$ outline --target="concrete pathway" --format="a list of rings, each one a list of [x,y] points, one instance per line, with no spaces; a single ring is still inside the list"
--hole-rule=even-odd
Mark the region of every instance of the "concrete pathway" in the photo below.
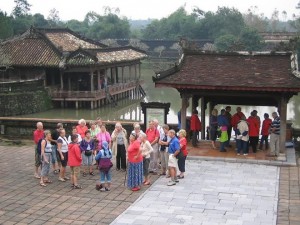
[[[184,224],[207,225],[275,225],[277,218],[277,209],[280,167],[261,165],[221,162],[205,161],[188,161],[186,177],[175,186],[170,187],[166,186],[168,179],[163,177],[159,179],[134,203],[113,222],[112,225],[139,224],[143,225],[152,224]]]

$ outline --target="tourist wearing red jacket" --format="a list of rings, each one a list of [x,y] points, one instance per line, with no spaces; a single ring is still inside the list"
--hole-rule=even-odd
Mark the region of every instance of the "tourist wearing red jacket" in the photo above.
[[[37,151],[37,146],[40,139],[44,138],[43,122],[38,122],[36,125],[37,129],[35,130],[33,134],[33,138],[35,145],[35,170],[34,177],[38,179],[40,179],[39,171],[39,167],[42,165],[41,160],[41,156]]]
[[[251,115],[247,120],[247,121],[249,128],[249,143],[252,149],[253,153],[256,153],[257,149],[257,147],[259,139],[259,132],[260,124],[258,119],[256,118],[255,114],[252,110]]]
[[[82,139],[85,137],[85,133],[88,129],[88,127],[86,125],[86,121],[84,119],[80,119],[78,122],[78,125],[76,127],[77,133],[80,134]]]
[[[262,135],[261,138],[259,149],[262,150],[263,148],[263,144],[265,141],[265,149],[268,149],[268,142],[269,132],[272,121],[269,117],[269,115],[270,114],[266,113],[264,115],[264,120],[262,124],[261,135]]]
[[[78,185],[78,177],[80,173],[80,168],[82,160],[82,157],[80,148],[77,142],[78,142],[78,136],[73,134],[71,137],[71,141],[72,141],[68,146],[68,163],[70,167],[71,171],[71,177],[72,187],[76,189],[81,189],[81,187],[82,186]]]
[[[201,124],[200,120],[198,116],[198,112],[195,108],[195,110],[193,110],[193,113],[191,117],[190,129],[192,132],[192,144],[195,148],[197,145],[197,137],[199,133],[200,130],[201,132]]]
[[[238,122],[242,119],[240,118],[243,118],[243,115],[245,118],[245,116],[243,112],[241,112],[241,107],[237,107],[236,109],[236,113],[232,116],[231,121],[231,126],[232,126],[234,131],[236,131]]]

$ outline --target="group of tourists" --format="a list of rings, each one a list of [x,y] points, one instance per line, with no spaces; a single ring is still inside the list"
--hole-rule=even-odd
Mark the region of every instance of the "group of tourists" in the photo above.
[[[37,128],[34,132],[33,136],[35,144],[35,172],[34,176],[40,180],[40,186],[45,187],[52,182],[49,178],[49,174],[52,166],[53,173],[58,175],[58,181],[63,182],[70,180],[73,189],[82,189],[78,182],[78,178],[81,173],[83,177],[95,175],[94,167],[96,166],[100,173],[100,179],[96,183],[96,189],[100,191],[109,191],[112,179],[112,158],[114,154],[116,161],[115,167],[117,171],[127,172],[127,187],[134,191],[139,191],[142,185],[150,185],[151,183],[149,174],[158,175],[163,175],[170,179],[168,186],[175,185],[179,179],[183,179],[185,171],[185,162],[187,155],[187,151],[186,130],[180,130],[177,136],[174,130],[170,130],[168,125],[160,126],[156,119],[150,121],[145,132],[142,131],[139,123],[134,123],[133,129],[128,138],[127,132],[119,122],[115,123],[115,128],[111,134],[106,129],[105,125],[99,117],[96,121],[91,121],[88,125],[84,119],[80,119],[77,126],[72,127],[72,132],[68,137],[62,123],[58,123],[55,130],[44,130],[42,122],[37,123]],[[67,176],[66,169],[68,165],[70,168],[70,177]]]
[[[264,119],[261,126],[261,121],[257,111],[253,110],[248,118],[247,118],[241,110],[241,107],[237,107],[235,115],[231,115],[231,108],[232,107],[228,106],[224,109],[222,109],[219,115],[217,109],[213,109],[210,118],[209,137],[212,142],[212,147],[216,150],[216,140],[218,136],[220,139],[220,152],[226,152],[226,148],[230,147],[230,141],[232,129],[235,133],[236,144],[237,150],[237,155],[248,155],[249,151],[249,147],[251,147],[253,153],[255,153],[259,150],[263,150],[264,145],[266,150],[269,148],[268,139],[270,134],[270,148],[271,150],[268,156],[273,157],[277,157],[279,154],[279,146],[280,124],[280,119],[276,111],[272,113],[273,121],[269,118],[269,114],[267,113],[264,114]],[[259,141],[259,136],[261,135],[260,144]]]

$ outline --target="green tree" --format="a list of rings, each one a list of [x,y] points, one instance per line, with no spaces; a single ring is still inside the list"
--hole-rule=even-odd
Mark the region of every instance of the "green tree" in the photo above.
[[[257,13],[258,8],[256,6],[248,9],[247,13],[243,15],[244,20],[246,25],[254,29],[255,29],[260,32],[266,32],[268,29],[268,25],[269,23],[267,19],[262,12],[261,14]]]
[[[237,37],[231,34],[226,34],[221,36],[217,38],[216,37],[215,44],[216,46],[219,51],[233,51],[237,48],[236,47],[238,41]]]
[[[180,35],[181,36],[186,36],[190,38],[195,38],[195,33],[197,14],[193,13],[192,15],[188,15],[184,7],[181,7],[178,9],[167,18],[164,18],[160,20],[153,20],[143,31],[143,37],[146,39],[178,39]]]
[[[45,16],[39,13],[36,14],[34,14],[32,18],[32,23],[34,27],[46,28],[49,27],[49,23],[48,22],[44,17]]]
[[[30,10],[31,5],[26,1],[28,0],[14,0],[14,1],[16,5],[13,10],[12,13],[12,14],[15,18],[28,15],[28,13]]]
[[[8,15],[4,12],[0,11],[0,24],[1,30],[0,35],[0,39],[5,39],[12,36],[13,35],[12,22],[12,18],[7,16]]]
[[[241,44],[241,50],[253,51],[257,51],[261,49],[263,45],[263,40],[261,36],[259,35],[257,31],[251,28],[244,28],[239,36],[239,41]]]
[[[129,21],[124,17],[125,18],[120,18],[117,14],[113,13],[110,11],[106,10],[106,15],[102,16],[94,12],[89,12],[86,16],[83,22],[84,25],[88,27],[88,29],[86,35],[87,36],[94,39],[120,38],[129,38],[130,36],[130,28]]]
[[[207,12],[204,17],[200,22],[201,22],[201,29],[205,32],[203,33],[207,35],[203,38],[210,38],[214,39],[224,35],[229,35],[238,36],[243,28],[245,27],[245,23],[242,15],[237,9],[224,7],[219,7],[216,13],[211,12]]]

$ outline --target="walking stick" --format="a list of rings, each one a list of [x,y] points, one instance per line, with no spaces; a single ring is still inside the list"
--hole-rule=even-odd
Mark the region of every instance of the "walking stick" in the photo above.
[[[128,163],[126,159],[126,165],[125,174],[124,181],[124,185],[125,187],[127,176]]]

